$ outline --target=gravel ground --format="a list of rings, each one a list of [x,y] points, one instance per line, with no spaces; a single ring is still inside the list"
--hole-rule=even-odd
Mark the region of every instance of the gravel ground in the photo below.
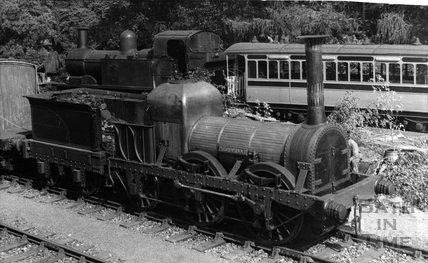
[[[404,207],[401,198],[397,197],[393,198],[381,197],[380,200],[381,205],[371,204],[362,208],[361,229],[364,234],[376,235],[385,238],[394,243],[402,245],[409,245],[419,247],[424,249],[428,249],[428,212],[421,211],[413,207]],[[353,211],[351,211],[350,222],[353,218]]]
[[[52,204],[48,205],[27,199],[20,195],[12,195],[0,190],[0,220],[7,223],[22,224],[26,223],[39,229],[47,229],[52,232],[90,244],[94,245],[98,251],[108,251],[127,262],[227,262],[231,261],[223,259],[214,253],[202,253],[179,244],[174,244],[164,241],[160,236],[143,234],[135,229],[127,229],[121,228],[116,222],[103,222],[98,220],[94,217],[80,215],[75,211],[71,211]]]

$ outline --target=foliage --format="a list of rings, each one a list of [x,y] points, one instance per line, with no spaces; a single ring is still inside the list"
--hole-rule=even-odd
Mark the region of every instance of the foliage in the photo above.
[[[398,118],[399,112],[401,112],[403,108],[401,101],[401,97],[393,90],[389,89],[389,83],[384,80],[380,75],[376,75],[376,79],[371,81],[374,83],[373,88],[374,95],[376,99],[373,104],[369,106],[371,114],[370,115],[370,120],[369,124],[375,127],[380,128],[383,130],[388,130],[391,137],[392,143],[394,147],[394,138],[403,127]]]
[[[167,23],[168,28],[173,29],[187,29],[200,29],[209,30],[214,32],[218,34],[222,34],[223,29],[222,28],[223,10],[223,3],[216,1],[187,1],[184,3],[179,3],[176,7],[172,9],[168,16],[170,23]]]
[[[77,90],[77,91],[67,94],[59,96],[53,95],[52,100],[55,100],[67,102],[81,104],[85,104],[89,106],[94,109],[98,109],[102,110],[106,109],[107,105],[104,101],[104,99],[96,94],[91,94],[86,91],[81,90]]]
[[[405,15],[393,12],[389,12],[391,13],[386,13],[381,16],[377,23],[377,40],[382,43],[395,44],[402,44],[409,43],[410,39],[410,34],[412,26],[404,20],[404,16]]]
[[[58,51],[67,51],[76,48],[77,38],[77,28],[82,27],[83,25],[89,28],[94,26],[98,24],[100,20],[97,13],[93,10],[84,6],[81,2],[76,2],[71,9],[70,6],[56,8],[54,13],[55,17],[58,22],[57,32],[55,34],[55,42],[60,44],[61,46],[56,48],[61,50]]]
[[[246,20],[236,20],[228,19],[224,20],[226,29],[232,33],[236,35],[237,38],[242,39],[251,39],[251,37],[256,35],[265,34],[272,29],[272,21],[268,19],[254,18]]]
[[[274,27],[277,33],[281,33],[289,36],[291,41],[295,41],[297,37],[301,35],[322,34],[327,34],[337,41],[341,41],[344,35],[352,35],[359,31],[360,23],[357,19],[348,16],[344,13],[336,11],[332,3],[322,3],[318,5],[311,5],[309,6],[296,4],[289,6],[283,5],[279,8],[271,8],[268,10]]]
[[[376,75],[376,80],[372,80],[373,84],[374,101],[364,109],[358,103],[358,99],[354,96],[352,92],[346,92],[345,96],[342,98],[336,106],[334,111],[328,116],[327,120],[341,127],[345,130],[350,132],[350,136],[360,143],[366,144],[367,139],[364,132],[360,131],[362,127],[369,126],[379,128],[383,131],[387,130],[388,134],[391,138],[393,146],[395,137],[403,127],[399,120],[398,116],[402,109],[401,97],[393,90],[389,89],[389,83],[384,80],[380,75]]]
[[[358,142],[360,142],[364,139],[360,138],[363,134],[360,128],[366,126],[367,122],[371,117],[370,111],[365,110],[358,104],[358,100],[351,91],[347,91],[344,96],[335,107],[334,111],[327,117],[327,121],[334,124],[339,126],[346,131],[350,131],[350,136]]]
[[[209,83],[211,82],[211,78],[213,75],[213,73],[206,69],[202,68],[197,68],[194,70],[188,71],[187,74],[183,74],[179,72],[176,72],[170,76],[169,81],[171,81],[190,80],[195,82],[200,81],[204,81]]]
[[[386,169],[382,174],[393,183],[396,187],[397,194],[401,196],[405,202],[415,206],[422,210],[428,209],[428,157],[426,154],[419,152],[402,152],[400,155],[396,163],[388,165]]]
[[[359,3],[327,2],[306,2],[286,1],[282,2],[270,1],[231,1],[211,0],[203,1],[191,0],[187,1],[175,0],[162,1],[114,0],[73,0],[69,1],[51,0],[12,0],[8,1],[0,1],[0,56],[27,59],[41,63],[44,59],[41,53],[43,40],[51,41],[53,49],[63,57],[68,51],[76,46],[77,39],[76,28],[82,26],[89,27],[89,46],[98,49],[118,49],[120,32],[128,29],[133,30],[138,36],[138,48],[151,48],[154,34],[169,29],[189,30],[194,29],[206,29],[219,34],[227,45],[240,41],[248,41],[254,36],[271,34],[273,38],[283,36],[294,42],[300,34],[328,34],[333,37],[329,41],[343,43],[356,42],[360,43],[364,36],[377,35],[377,41],[392,43],[407,43],[412,33],[424,41],[428,30],[426,14],[428,7],[390,7],[386,5],[374,5],[370,12]],[[378,19],[378,28],[365,25]]]
[[[151,45],[151,40],[148,44],[147,38],[153,37],[147,32],[147,28],[149,25],[147,15],[142,12],[147,6],[131,1],[112,0],[106,1],[98,0],[89,4],[88,8],[96,12],[99,22],[90,29],[90,35],[93,41],[93,46],[100,49],[119,49],[120,35],[123,31],[128,29],[133,31],[137,35],[138,43],[138,48],[142,48],[149,44]]]
[[[267,102],[263,102],[261,103],[257,98],[256,102],[257,106],[255,108],[255,114],[261,116],[261,117],[270,118],[272,117],[272,113],[273,111],[269,104]]]
[[[270,34],[277,36],[278,40],[282,36],[288,36],[290,41],[296,41],[298,36],[305,34],[327,34],[332,36],[337,41],[342,40],[343,35],[352,35],[359,31],[360,23],[358,19],[347,16],[345,13],[336,11],[332,3],[311,3],[311,5],[304,5],[297,3],[292,3],[280,2],[269,5],[262,11],[260,16],[256,17],[242,17],[228,18],[224,20],[226,31],[236,34],[236,38],[246,41],[253,36],[265,35]]]
[[[18,57],[31,60],[39,58],[37,52],[42,46],[43,39],[51,39],[51,37],[56,35],[55,29],[57,22],[52,11],[53,1],[33,0],[13,0],[9,1],[0,1],[0,57]]]

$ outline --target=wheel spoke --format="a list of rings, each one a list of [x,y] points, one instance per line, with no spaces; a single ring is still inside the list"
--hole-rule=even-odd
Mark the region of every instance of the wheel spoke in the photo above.
[[[260,242],[272,245],[281,245],[289,243],[297,237],[303,224],[303,214],[302,212],[280,204],[273,202],[271,206],[270,215],[271,213],[270,227],[266,227],[266,220],[263,213],[259,215],[254,214],[253,210],[247,204],[238,204],[238,211],[244,222],[250,221],[250,224],[246,224],[249,231],[254,237],[258,238]],[[261,186],[271,187],[285,189],[289,190],[294,189],[295,181],[294,177],[286,168],[274,163],[267,162],[255,164],[247,168],[247,173],[240,176],[241,179],[254,184]]]
[[[208,226],[219,222],[223,218],[224,212],[225,200],[209,194],[200,193],[200,201],[195,200],[195,195],[192,195],[188,189],[181,189],[179,190],[181,198],[177,198],[182,201],[181,205],[188,203],[191,211],[184,211],[185,216],[191,220],[196,221],[195,224],[202,226]],[[182,159],[191,164],[196,164],[201,166],[200,172],[209,176],[224,176],[227,174],[222,165],[210,154],[200,151],[186,153],[182,157]]]
[[[157,201],[152,199],[157,199],[159,195],[159,191],[158,189],[159,183],[157,179],[158,178],[143,178],[141,179],[140,188],[140,192],[139,194],[141,207],[144,209],[151,209],[155,208],[158,204],[158,202]]]

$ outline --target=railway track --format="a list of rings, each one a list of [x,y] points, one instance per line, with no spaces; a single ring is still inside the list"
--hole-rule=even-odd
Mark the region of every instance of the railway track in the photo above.
[[[2,231],[0,235],[0,240],[7,240],[0,247],[0,254],[1,252],[0,262],[5,263],[17,262],[31,259],[31,262],[44,263],[57,262],[69,258],[73,259],[77,262],[106,263],[111,261],[107,260],[106,254],[97,256],[86,253],[92,247],[81,246],[79,249],[71,246],[66,240],[58,240],[52,239],[56,235],[53,233],[40,233],[34,228],[29,228],[23,229],[0,223],[0,227]]]
[[[78,214],[83,215],[93,216],[100,220],[107,221],[126,215],[127,220],[117,220],[121,227],[129,229],[142,228],[142,232],[146,234],[159,234],[174,226],[180,228],[180,230],[164,239],[170,243],[180,244],[201,234],[210,237],[208,241],[202,242],[192,247],[197,251],[204,252],[229,243],[237,244],[236,248],[220,256],[233,261],[261,249],[269,253],[268,257],[263,258],[260,262],[267,263],[289,260],[293,260],[301,263],[308,262],[327,262],[331,263],[344,262],[370,262],[378,258],[387,258],[391,255],[395,258],[401,258],[406,263],[428,262],[428,251],[423,249],[399,244],[383,238],[359,234],[351,227],[342,227],[310,248],[303,251],[286,247],[267,247],[258,245],[242,236],[219,229],[199,228],[178,219],[165,218],[165,216],[153,212],[147,213],[143,212],[137,213],[132,211],[118,203],[94,197],[89,198],[82,198],[71,202],[66,208],[71,209],[75,208]],[[23,196],[28,198],[32,196],[30,189],[31,181],[9,177],[4,179],[0,185],[0,190],[5,190],[13,194],[29,192]],[[38,194],[41,195],[50,194],[47,203],[54,203],[67,199],[64,189],[51,188]],[[106,262],[104,261],[92,261],[88,258],[86,262]],[[143,226],[149,222],[149,227]],[[377,262],[390,262],[388,261],[373,261]],[[54,244],[53,247],[60,247]]]

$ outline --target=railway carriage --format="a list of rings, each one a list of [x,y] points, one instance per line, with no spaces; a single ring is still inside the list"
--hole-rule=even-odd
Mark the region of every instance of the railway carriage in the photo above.
[[[428,117],[428,46],[422,45],[323,45],[323,75],[325,91],[325,105],[328,112],[333,110],[338,101],[345,95],[346,91],[353,91],[354,96],[358,98],[361,107],[366,107],[374,102],[373,91],[373,81],[378,75],[388,82],[390,89],[395,91],[400,95],[404,110],[399,114],[412,124],[421,123],[424,131],[428,128],[425,124]],[[281,118],[286,118],[287,113],[301,113],[305,111],[306,103],[306,83],[307,75],[305,63],[304,44],[246,43],[238,43],[231,46],[225,51],[228,59],[235,58],[233,63],[228,63],[235,81],[234,88],[239,96],[252,106],[259,101],[269,103],[273,109],[281,114]]]

